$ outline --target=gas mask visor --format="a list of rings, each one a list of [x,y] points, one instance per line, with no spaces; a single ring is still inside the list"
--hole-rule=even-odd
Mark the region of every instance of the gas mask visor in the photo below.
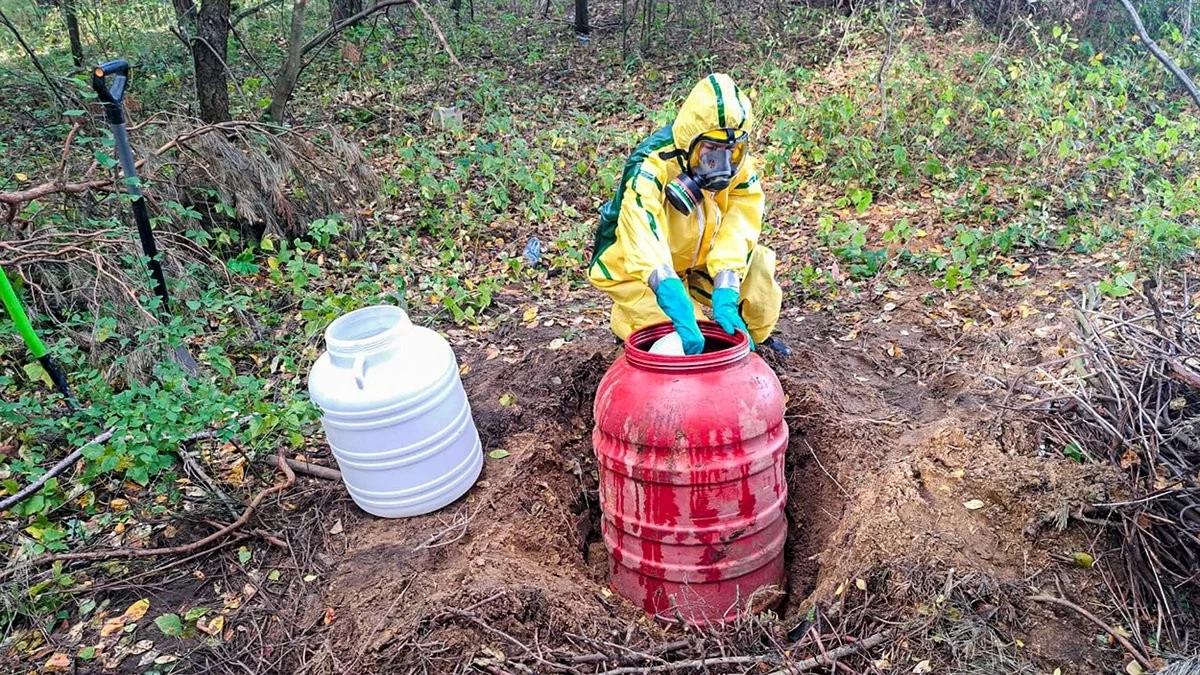
[[[718,191],[725,189],[737,174],[746,154],[747,136],[746,132],[727,129],[720,129],[704,133],[694,140],[688,154],[688,169],[703,190]]]

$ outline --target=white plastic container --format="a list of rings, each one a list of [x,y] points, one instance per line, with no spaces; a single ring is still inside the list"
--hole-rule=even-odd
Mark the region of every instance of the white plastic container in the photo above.
[[[403,309],[380,304],[353,311],[333,321],[325,331],[326,349],[310,371],[308,385],[311,399],[323,413],[322,425],[351,497],[364,511],[380,517],[404,517],[430,513],[458,499],[476,482],[483,464],[481,445],[459,374],[456,357],[447,342],[433,331],[412,324]]]

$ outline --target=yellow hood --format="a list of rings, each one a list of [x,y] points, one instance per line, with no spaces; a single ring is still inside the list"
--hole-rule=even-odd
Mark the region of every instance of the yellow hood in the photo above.
[[[729,75],[722,73],[712,73],[698,82],[684,101],[672,126],[673,143],[676,149],[687,151],[696,137],[710,131],[725,128],[743,130],[748,134],[752,132],[753,118],[750,100],[737,86]]]

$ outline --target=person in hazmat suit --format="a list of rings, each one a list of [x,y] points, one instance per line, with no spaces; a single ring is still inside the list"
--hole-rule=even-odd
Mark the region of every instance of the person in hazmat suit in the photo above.
[[[700,305],[711,306],[714,320],[729,334],[745,331],[754,343],[764,344],[786,354],[788,348],[771,335],[779,319],[783,293],[775,279],[774,251],[758,243],[764,210],[764,196],[747,143],[754,121],[750,100],[728,75],[716,72],[700,80],[686,98],[672,124],[652,134],[637,146],[626,162],[615,196],[601,208],[592,260],[588,272],[590,282],[612,298],[611,328],[620,339],[645,326],[670,320],[681,339],[686,354],[700,354],[705,344],[696,320],[705,318]]]

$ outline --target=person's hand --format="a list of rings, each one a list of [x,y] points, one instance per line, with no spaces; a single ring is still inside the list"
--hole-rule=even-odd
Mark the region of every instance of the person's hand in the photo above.
[[[696,320],[692,302],[680,278],[669,278],[661,281],[656,292],[657,301],[659,306],[672,322],[676,332],[680,335],[685,354],[690,355],[703,353],[704,340]]]
[[[712,305],[714,313],[714,319],[726,333],[733,335],[739,330],[745,333],[749,341],[751,350],[755,350],[755,345],[747,327],[738,310],[739,293],[735,288],[716,288],[712,295]]]

